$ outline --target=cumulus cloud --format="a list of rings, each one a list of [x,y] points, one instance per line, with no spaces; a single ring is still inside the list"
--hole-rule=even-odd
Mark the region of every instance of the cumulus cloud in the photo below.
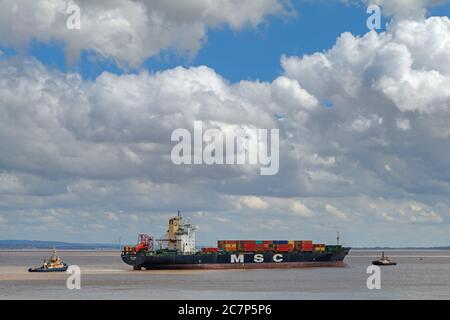
[[[314,216],[315,214],[306,206],[301,202],[299,201],[294,201],[291,206],[291,210],[295,213],[300,215],[301,216],[306,218],[310,218]]]
[[[242,204],[251,209],[267,209],[268,207],[268,203],[262,199],[258,197],[252,196],[242,197],[241,202]]]
[[[391,25],[386,33],[370,32],[362,37],[356,37],[348,33],[343,34],[329,51],[301,57],[283,57],[282,62],[287,77],[294,79],[313,96],[333,101],[334,108],[311,119],[310,126],[318,130],[319,137],[315,143],[322,145],[322,151],[316,150],[318,154],[333,152],[339,166],[339,178],[344,184],[344,189],[358,192],[351,187],[365,183],[365,192],[384,193],[382,185],[386,184],[391,187],[385,195],[436,193],[447,194],[448,175],[444,174],[448,155],[436,150],[444,148],[449,132],[443,123],[449,120],[450,103],[448,87],[450,76],[448,68],[448,48],[450,32],[450,20],[446,17],[433,17],[421,22],[409,20],[403,20]],[[333,170],[315,171],[317,177],[332,177]],[[347,170],[357,170],[352,174],[343,174]],[[392,171],[384,170],[387,164]],[[359,182],[354,181],[357,175]]]
[[[50,42],[54,41],[63,43],[69,60],[76,59],[82,50],[95,52],[98,56],[113,59],[120,65],[138,66],[147,58],[155,56],[165,49],[173,49],[192,55],[196,53],[206,39],[208,29],[228,26],[234,30],[239,30],[247,26],[256,27],[270,15],[284,15],[290,12],[288,1],[272,0],[250,0],[245,2],[233,0],[190,0],[186,1],[164,0],[147,0],[143,1],[121,0],[108,1],[66,0],[22,1],[0,0],[0,44],[21,49],[32,41]],[[73,4],[79,5],[81,12],[81,30],[72,30],[66,28],[66,21],[70,15],[66,10]]]
[[[40,234],[42,225],[33,227],[31,221],[66,230],[68,235],[77,235],[76,220],[86,230],[96,230],[101,234],[121,229],[134,234],[137,228],[164,226],[165,218],[179,208],[196,215],[207,234],[217,237],[225,222],[230,230],[223,237],[238,237],[245,231],[248,236],[260,237],[261,229],[275,236],[295,238],[298,233],[313,238],[316,233],[335,235],[336,228],[358,238],[371,224],[409,224],[434,228],[449,222],[450,156],[448,120],[450,122],[449,67],[450,20],[445,17],[432,17],[425,20],[400,20],[390,25],[385,33],[370,32],[360,38],[346,32],[339,37],[334,47],[327,51],[299,57],[282,57],[283,74],[271,82],[245,81],[231,84],[209,67],[175,68],[154,74],[144,71],[133,74],[115,75],[104,71],[95,81],[86,81],[76,74],[64,74],[47,68],[35,60],[16,57],[0,57],[0,211],[8,222]],[[226,130],[233,128],[280,128],[280,172],[274,177],[261,177],[256,168],[249,166],[174,166],[170,160],[171,134],[177,128],[192,129],[194,120],[202,120],[205,127]],[[321,108],[320,101],[332,101],[332,108]],[[276,115],[283,115],[284,121],[279,121]]]
[[[326,211],[334,216],[338,219],[342,220],[346,220],[348,219],[347,214],[346,214],[341,210],[329,204],[328,203],[325,207]]]
[[[402,224],[419,223],[441,223],[445,221],[441,213],[436,212],[436,209],[431,206],[415,201],[403,201],[395,202],[385,199],[385,202],[371,203],[369,205],[370,209],[373,210],[375,214],[380,216],[383,219],[389,222],[393,222]]]
[[[185,175],[195,178],[199,169],[174,168],[169,158],[171,147],[170,134],[177,128],[191,129],[195,120],[202,120],[205,127],[218,128],[225,132],[231,128],[277,128],[273,114],[281,111],[294,118],[299,113],[315,112],[310,110],[312,97],[307,94],[298,97],[297,92],[284,92],[284,101],[296,101],[292,106],[282,107],[277,98],[278,84],[245,82],[230,84],[210,68],[200,67],[186,69],[181,67],[152,75],[144,71],[135,75],[116,75],[105,73],[98,77],[94,83],[86,82],[74,74],[63,74],[46,70],[41,64],[33,60],[25,62],[13,59],[0,62],[1,86],[0,92],[4,126],[0,129],[2,142],[0,160],[5,167],[15,170],[44,174],[59,173],[88,179],[109,178],[122,178],[144,176],[160,181],[170,182],[179,181],[177,174]],[[246,167],[237,169],[222,168],[218,175],[228,172],[230,177],[236,177],[246,172]],[[206,174],[214,178],[215,170],[206,170]],[[181,171],[173,175],[164,173]]]
[[[447,109],[449,102],[450,94],[447,89],[449,84],[450,47],[450,20],[446,17],[433,17],[421,22],[410,20],[403,20],[391,26],[387,33],[378,34],[371,32],[360,38],[354,36],[349,33],[344,33],[338,40],[334,48],[325,53],[318,53],[300,58],[300,57],[282,58],[282,64],[288,77],[297,79],[306,90],[320,96],[331,97],[337,93],[343,93],[347,96],[352,97],[363,94],[363,90],[368,89],[382,93],[384,97],[392,101],[400,111],[418,111],[424,113],[430,113],[437,109]],[[363,119],[358,126],[366,126]]]

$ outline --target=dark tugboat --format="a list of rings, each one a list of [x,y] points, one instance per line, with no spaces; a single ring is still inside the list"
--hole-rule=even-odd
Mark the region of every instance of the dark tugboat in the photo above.
[[[68,269],[68,265],[66,263],[62,262],[59,256],[57,256],[55,250],[52,255],[48,261],[44,259],[44,262],[42,266],[38,267],[33,267],[29,268],[28,272],[64,272]]]
[[[382,257],[378,260],[372,261],[373,266],[374,265],[381,266],[394,266],[398,264],[390,261],[388,257],[385,256],[384,252],[382,252]]]

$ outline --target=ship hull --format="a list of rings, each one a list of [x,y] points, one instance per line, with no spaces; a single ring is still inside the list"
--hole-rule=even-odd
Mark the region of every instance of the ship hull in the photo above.
[[[68,268],[68,266],[63,266],[65,267],[53,268],[45,268],[41,267],[37,268],[29,268],[28,271],[31,272],[36,272],[40,273],[49,272],[66,272]]]
[[[173,255],[122,254],[122,260],[126,263],[132,266],[137,270],[144,268],[148,270],[207,269],[276,269],[300,268],[323,267],[342,267],[347,266],[343,261],[350,249],[348,248],[341,248],[343,249],[330,253],[300,252],[287,253],[285,252],[263,253],[238,253],[216,254]]]
[[[378,266],[395,266],[398,264],[394,262],[385,263],[385,262],[376,261],[372,261],[372,264]]]

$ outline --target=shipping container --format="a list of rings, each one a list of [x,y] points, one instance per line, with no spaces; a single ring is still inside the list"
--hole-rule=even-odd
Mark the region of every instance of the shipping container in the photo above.
[[[299,241],[294,241],[294,247],[296,251],[305,252],[312,252],[313,250],[313,244],[311,240],[297,240]]]
[[[326,252],[326,246],[323,244],[315,244],[310,240],[218,240],[218,249],[230,252],[242,251],[243,252],[260,252],[277,251],[286,252],[286,251],[293,252],[291,251],[310,252],[315,251],[322,252]]]
[[[314,251],[319,252],[325,252],[326,250],[326,245],[324,244],[313,244],[313,247]]]
[[[204,247],[206,248],[202,248],[202,252],[207,253],[216,253],[220,250],[218,248],[212,247]]]

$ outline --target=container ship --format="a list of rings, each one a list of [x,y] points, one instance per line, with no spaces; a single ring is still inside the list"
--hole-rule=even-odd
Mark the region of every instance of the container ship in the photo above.
[[[184,219],[178,211],[178,215],[170,219],[168,229],[164,237],[156,239],[149,235],[143,234],[139,235],[137,245],[123,247],[121,257],[126,264],[133,266],[134,270],[181,269],[253,269],[278,268],[327,267],[338,267],[345,266],[344,259],[351,249],[339,245],[339,234],[336,245],[315,244],[310,240],[219,240],[216,247],[196,248],[195,238],[196,226],[191,223],[189,219]]]

